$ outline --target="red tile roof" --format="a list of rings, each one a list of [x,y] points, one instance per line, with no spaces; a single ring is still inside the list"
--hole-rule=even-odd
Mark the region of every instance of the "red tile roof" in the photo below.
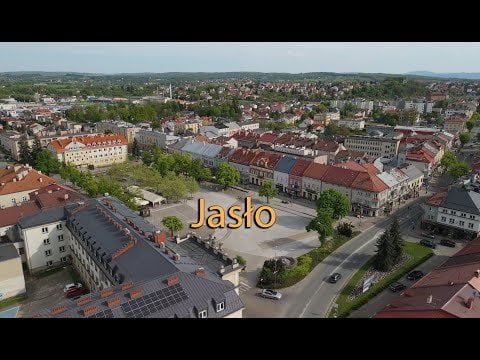
[[[333,166],[338,167],[345,169],[353,170],[361,172],[367,172],[367,170],[366,168],[355,161],[348,161],[344,162],[340,162],[333,165]]]
[[[57,153],[63,153],[66,149],[64,148],[72,142],[76,142],[81,143],[87,146],[102,148],[110,146],[127,145],[128,143],[127,139],[123,136],[118,134],[108,134],[106,135],[88,136],[72,138],[60,139],[54,140],[50,143]],[[109,141],[115,143],[108,144]],[[97,145],[92,145],[95,143]]]
[[[348,169],[345,169],[329,165],[328,164],[328,169],[324,175],[322,181],[332,184],[347,187],[351,187],[352,184],[357,176],[358,176],[359,172]]]
[[[251,165],[271,170],[273,170],[278,162],[281,160],[282,156],[281,154],[264,151],[261,151],[257,153],[257,154],[250,164]]]
[[[435,194],[426,201],[426,204],[437,206],[440,206],[441,204],[448,194],[448,191],[442,191],[444,192],[439,192]]]
[[[334,141],[330,141],[318,140],[316,144],[312,146],[313,151],[314,150],[317,150],[329,152],[336,152],[340,145],[336,142]]]
[[[364,190],[377,193],[387,190],[388,186],[375,175],[373,175],[367,172],[368,173],[361,173],[356,177],[351,185],[352,189],[353,188]]]
[[[45,209],[63,206],[66,204],[80,201],[85,199],[82,195],[72,189],[63,186],[58,184],[54,184],[33,192],[29,194],[31,199],[35,201],[39,206],[40,208]]]
[[[45,187],[56,182],[54,179],[40,173],[34,169],[23,166],[10,166],[10,168],[0,169],[0,195],[10,194],[19,192],[30,191]],[[17,180],[20,175],[21,179]]]
[[[321,164],[312,162],[303,173],[303,177],[308,177],[313,179],[320,180],[324,177],[323,176],[327,171],[329,167],[329,165]]]
[[[422,149],[408,150],[407,149],[406,155],[406,159],[420,162],[431,163],[433,162],[433,156],[423,148]]]
[[[41,210],[39,207],[34,201],[30,201],[24,203],[19,206],[14,206],[5,208],[0,210],[0,227],[16,224],[19,218],[21,217],[30,215]]]
[[[304,159],[297,159],[294,165],[291,169],[289,173],[289,175],[296,176],[303,176],[303,175],[309,166],[312,162],[312,161]]]
[[[250,164],[255,157],[259,151],[260,150],[254,149],[239,148],[231,155],[230,156],[228,161],[230,162],[237,163],[243,165],[250,165]]]
[[[274,133],[264,133],[260,135],[259,141],[266,143],[274,144],[275,139],[279,137],[279,135]]]

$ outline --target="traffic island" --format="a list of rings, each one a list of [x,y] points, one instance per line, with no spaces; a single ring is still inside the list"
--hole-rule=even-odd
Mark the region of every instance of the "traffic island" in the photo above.
[[[336,305],[330,313],[329,317],[347,317],[351,311],[358,309],[390,285],[391,283],[396,281],[431,257],[433,253],[432,249],[416,243],[404,241],[404,256],[401,262],[389,272],[378,272],[373,269],[374,256],[360,268],[342,290],[336,301]],[[378,278],[376,282],[369,284],[368,280],[373,275]]]

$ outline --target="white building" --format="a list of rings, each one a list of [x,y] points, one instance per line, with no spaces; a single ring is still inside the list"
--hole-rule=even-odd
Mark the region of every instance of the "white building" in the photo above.
[[[0,244],[0,301],[26,292],[25,283],[23,272],[21,259],[15,247],[11,244]]]
[[[365,121],[362,119],[342,119],[337,122],[338,126],[342,127],[346,127],[351,129],[360,130],[364,129],[365,125]]]
[[[382,157],[391,159],[397,156],[400,142],[402,135],[387,137],[352,136],[346,137],[344,141],[344,147],[348,150],[366,152],[368,155],[376,157]]]

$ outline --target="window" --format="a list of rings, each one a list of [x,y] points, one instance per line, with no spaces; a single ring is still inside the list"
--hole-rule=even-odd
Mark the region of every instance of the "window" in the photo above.
[[[56,230],[62,230],[62,224],[57,224],[56,228],[58,229]]]
[[[49,245],[50,243],[49,239],[48,238],[43,240],[44,245]]]
[[[67,261],[67,257],[61,257],[60,261],[61,259],[61,262],[66,262]]]
[[[449,223],[452,224],[454,224],[455,221],[452,217],[450,220],[449,218]]]
[[[59,248],[59,252],[65,252],[65,246],[60,246]]]
[[[442,216],[441,219],[442,222],[446,222],[446,217]]]
[[[207,310],[203,310],[198,312],[198,317],[201,318],[207,318]]]
[[[465,213],[461,213],[461,217],[466,217],[466,214]]]
[[[464,221],[459,221],[459,225],[461,226],[464,226]]]
[[[451,210],[451,214],[454,215],[456,215],[456,211]]]
[[[474,224],[473,223],[469,223],[468,226],[468,228],[473,229],[474,228]]]
[[[223,310],[224,310],[225,306],[224,302],[221,302],[217,304],[216,307],[216,311],[219,312]]]
[[[470,215],[470,219],[475,220],[475,216],[474,215]]]
[[[45,256],[51,256],[51,254],[52,254],[50,249],[45,251]]]
[[[25,254],[25,250],[23,247],[18,249],[19,255],[21,255]]]
[[[64,239],[64,235],[62,234],[63,235],[58,235],[58,241],[63,241]]]
[[[444,213],[447,213],[447,210],[446,209],[442,209],[443,214]]]
[[[22,199],[22,201],[27,201],[27,197],[25,196],[23,196]]]
[[[53,265],[53,261],[47,261],[46,264],[46,266],[52,266]]]
[[[48,233],[48,227],[43,227],[42,229],[42,233]]]

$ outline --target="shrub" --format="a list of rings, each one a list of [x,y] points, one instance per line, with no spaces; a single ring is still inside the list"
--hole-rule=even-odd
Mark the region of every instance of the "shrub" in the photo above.
[[[349,237],[351,237],[353,232],[353,227],[351,223],[343,222],[339,224],[336,229],[339,234]]]
[[[90,170],[94,170],[94,165],[90,164],[89,166],[88,164],[88,169]]]
[[[237,261],[239,265],[244,266],[248,263],[247,262],[242,256],[238,255],[235,258]]]

